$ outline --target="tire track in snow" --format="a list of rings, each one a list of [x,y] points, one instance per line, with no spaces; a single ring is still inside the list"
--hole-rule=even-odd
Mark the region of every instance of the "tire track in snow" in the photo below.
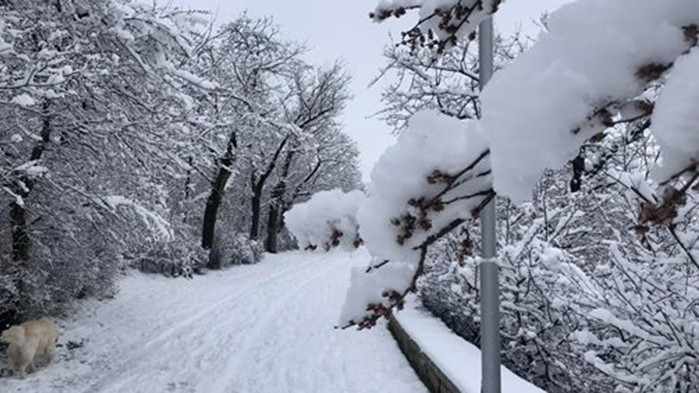
[[[211,382],[198,387],[196,393],[222,393],[235,392],[236,390],[229,389],[234,385],[233,381],[238,379],[239,371],[242,362],[248,359],[251,352],[260,345],[263,339],[272,329],[279,316],[289,303],[294,302],[303,292],[308,286],[308,284],[316,281],[330,272],[339,268],[339,265],[332,265],[319,273],[309,277],[298,283],[288,290],[287,295],[281,298],[265,308],[265,312],[261,315],[256,315],[258,321],[255,325],[256,329],[252,335],[248,335],[242,347],[236,348],[229,352],[232,356],[228,361],[222,371],[214,373],[216,375],[229,377],[226,379],[216,379]]]
[[[274,273],[270,276],[260,280],[256,280],[248,285],[236,289],[224,298],[201,309],[193,315],[180,322],[173,325],[166,330],[158,334],[136,352],[128,355],[128,359],[121,361],[117,367],[105,370],[109,375],[90,385],[83,393],[91,393],[124,392],[119,390],[120,386],[127,385],[133,379],[138,377],[138,374],[130,377],[125,374],[129,369],[133,369],[136,364],[148,363],[147,359],[157,354],[157,350],[163,347],[176,336],[191,330],[192,326],[200,324],[203,319],[220,317],[224,312],[215,312],[226,305],[232,305],[245,301],[248,294],[275,281],[287,279],[290,274],[294,276],[304,274],[307,269],[323,260],[323,256],[318,256],[307,262]],[[244,279],[256,275],[257,271],[253,271],[241,277]],[[241,276],[236,276],[236,281]]]

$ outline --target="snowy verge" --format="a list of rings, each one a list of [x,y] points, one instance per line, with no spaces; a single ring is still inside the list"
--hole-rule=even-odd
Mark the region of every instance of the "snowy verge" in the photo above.
[[[407,299],[405,309],[393,315],[395,319],[410,338],[419,346],[422,351],[462,393],[478,393],[481,389],[481,352],[479,348],[456,335],[442,322],[427,311],[418,308],[418,300],[412,296]],[[502,393],[545,393],[545,391],[524,380],[502,365],[501,369],[502,387]]]

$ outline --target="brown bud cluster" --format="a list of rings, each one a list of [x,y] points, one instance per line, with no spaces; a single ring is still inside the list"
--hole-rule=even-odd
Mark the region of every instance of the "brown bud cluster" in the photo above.
[[[463,262],[466,258],[473,255],[473,249],[474,245],[469,232],[465,227],[462,231],[462,235],[465,237],[461,240],[459,249],[456,254],[456,257],[459,262]]]
[[[404,245],[407,239],[411,239],[417,229],[427,232],[434,227],[429,217],[430,213],[443,211],[445,207],[444,203],[440,197],[428,198],[424,197],[412,198],[408,201],[408,205],[417,213],[404,213],[402,216],[394,218],[390,221],[392,225],[399,228],[399,232],[396,238],[396,242],[400,245]],[[438,170],[435,170],[427,176],[426,180],[428,184],[442,184],[446,186],[450,185],[454,180],[454,176],[445,173]]]
[[[687,199],[686,193],[671,186],[665,188],[662,200],[662,204],[658,205],[651,203],[643,203],[639,218],[641,224],[649,223],[662,224],[671,224],[673,219],[677,217],[677,210],[686,203]]]
[[[374,303],[367,304],[367,309],[368,315],[364,316],[360,322],[350,321],[350,325],[357,325],[358,329],[369,329],[375,326],[377,322],[380,318],[388,318],[390,315],[393,308],[400,310],[403,310],[405,304],[403,295],[393,289],[382,293],[383,297],[388,299],[388,307],[381,303],[374,304]]]
[[[643,66],[639,68],[636,72],[636,77],[645,83],[649,83],[659,79],[662,76],[664,72],[668,70],[671,66],[670,64],[651,63]]]
[[[399,8],[392,9],[386,8],[388,9],[379,9],[375,12],[370,12],[369,15],[370,18],[377,21],[382,21],[392,17],[400,18],[401,16],[405,15],[407,11],[404,7],[397,7]]]
[[[452,176],[443,172],[438,170],[434,170],[427,178],[427,182],[430,184],[444,184],[452,182],[454,180]]]
[[[356,248],[358,248],[364,244],[364,242],[360,235],[358,234],[356,234],[354,239],[353,240],[353,246]]]
[[[696,24],[690,24],[692,25],[684,26],[683,29],[684,35],[686,40],[690,43],[691,46],[697,46],[699,39],[699,26]]]

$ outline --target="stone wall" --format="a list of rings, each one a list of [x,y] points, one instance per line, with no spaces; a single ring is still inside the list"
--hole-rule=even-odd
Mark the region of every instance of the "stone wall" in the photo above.
[[[419,377],[427,387],[431,393],[467,393],[460,391],[434,363],[431,359],[426,356],[418,345],[405,331],[395,318],[390,318],[388,328],[397,342],[399,347]]]

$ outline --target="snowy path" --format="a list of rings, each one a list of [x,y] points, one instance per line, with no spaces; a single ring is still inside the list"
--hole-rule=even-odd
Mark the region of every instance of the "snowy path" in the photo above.
[[[344,298],[351,266],[365,263],[366,254],[360,252],[351,257],[344,253],[314,254],[297,252],[268,257],[263,263],[252,266],[241,266],[189,280],[175,280],[139,275],[123,280],[120,294],[113,300],[86,307],[74,321],[64,323],[62,342],[85,340],[85,346],[71,351],[61,347],[58,362],[22,381],[14,378],[0,378],[0,392],[82,392],[127,393],[190,392],[194,393],[359,392],[405,393],[426,392],[383,326],[367,332],[333,330]]]

